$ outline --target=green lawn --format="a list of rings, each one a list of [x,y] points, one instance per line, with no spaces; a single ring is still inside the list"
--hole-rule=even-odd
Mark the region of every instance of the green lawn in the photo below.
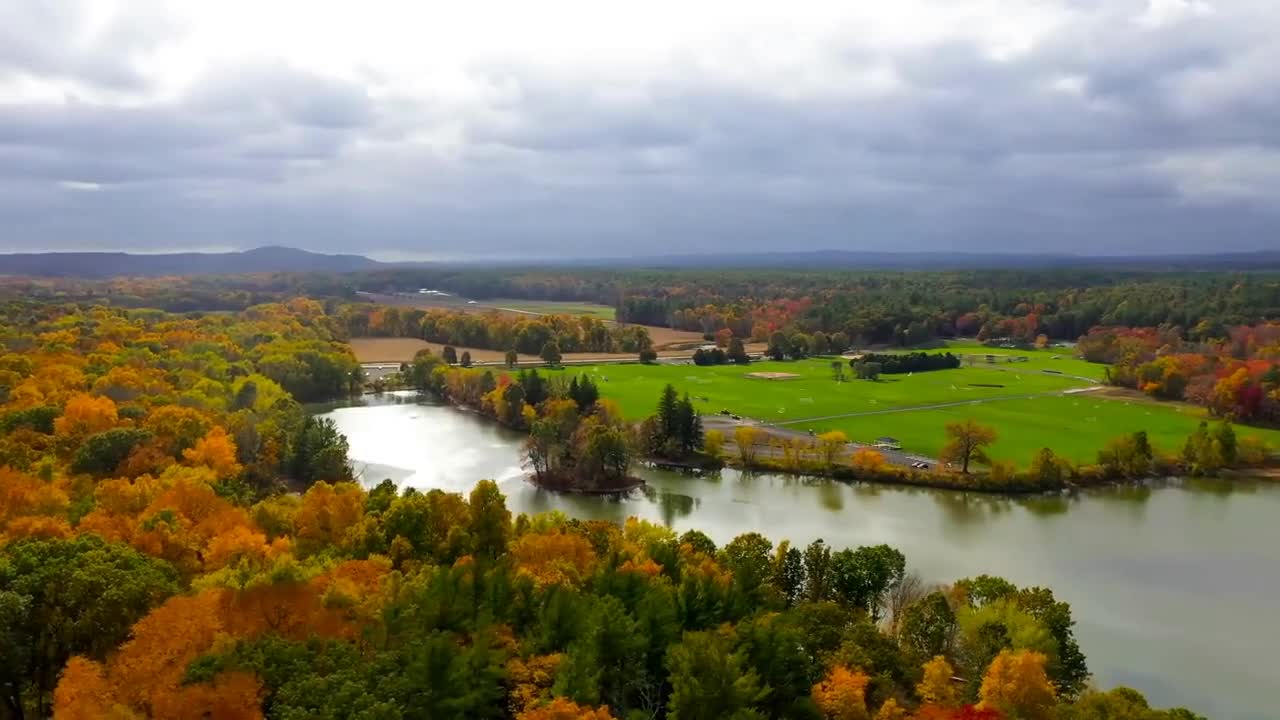
[[[512,299],[495,299],[483,301],[484,306],[541,314],[554,315],[558,314],[580,316],[589,316],[605,320],[614,320],[616,312],[613,307],[591,303],[579,302],[543,301]]]
[[[962,356],[963,366],[969,366],[971,362],[976,366],[989,365],[987,356],[991,356],[995,366],[1008,366],[1038,370],[1055,370],[1062,373],[1099,380],[1103,378],[1106,365],[1088,362],[1077,358],[1075,348],[1053,348],[1042,350],[1024,350],[997,348],[990,348],[973,342],[949,342],[944,350],[938,350],[932,352],[949,352]],[[1026,357],[1025,361],[1008,362],[1012,359]],[[972,358],[968,356],[981,356]]]
[[[1106,440],[1123,433],[1146,430],[1156,447],[1176,451],[1204,414],[1191,406],[1105,398],[1087,393],[1011,400],[1019,396],[1090,387],[1090,383],[1070,376],[1090,376],[1081,370],[1102,367],[1066,358],[1051,360],[1053,353],[1044,350],[1035,360],[884,377],[877,383],[852,379],[837,384],[832,378],[829,358],[790,362],[759,362],[746,366],[715,366],[622,364],[572,367],[556,372],[591,374],[604,396],[618,402],[627,416],[638,420],[652,414],[663,386],[671,382],[681,393],[688,392],[700,412],[711,415],[723,410],[772,423],[803,420],[792,427],[814,431],[843,430],[852,440],[867,441],[886,435],[899,439],[904,449],[935,457],[944,442],[944,425],[970,417],[996,428],[1000,435],[991,456],[1025,465],[1037,449],[1047,446],[1078,461],[1092,461]],[[1237,427],[1238,436],[1256,434],[1280,446],[1280,431]],[[766,380],[743,377],[754,372],[786,372],[801,376],[791,380]],[[957,402],[966,404],[944,408],[880,412],[885,410]],[[880,413],[826,420],[807,419],[861,412]],[[1040,369],[1061,367],[1065,375],[1043,373]]]
[[[884,435],[899,438],[905,449],[935,457],[945,441],[945,423],[972,418],[997,429],[1000,438],[990,451],[991,456],[1026,466],[1035,452],[1045,446],[1076,461],[1092,462],[1106,441],[1121,434],[1145,429],[1155,447],[1170,452],[1176,452],[1206,414],[1193,406],[1104,398],[1086,394],[1048,397],[842,419],[815,423],[818,430],[840,429],[854,439],[868,439]],[[1280,431],[1236,426],[1237,436],[1258,435],[1274,445],[1280,445]]]
[[[591,373],[605,396],[618,401],[627,417],[641,418],[651,414],[664,385],[671,382],[681,393],[688,392],[701,412],[714,413],[726,408],[733,413],[773,422],[903,407],[1064,390],[1087,385],[1077,379],[1006,367],[980,367],[887,376],[876,382],[851,379],[851,369],[844,363],[848,380],[839,384],[832,379],[831,360],[814,359],[790,362],[759,362],[744,366],[643,365],[639,364],[606,365],[567,368],[566,373]],[[800,375],[796,380],[768,380],[743,377],[755,372],[782,372]]]

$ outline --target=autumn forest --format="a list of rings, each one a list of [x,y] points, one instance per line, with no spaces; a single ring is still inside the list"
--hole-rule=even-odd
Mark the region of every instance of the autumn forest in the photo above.
[[[313,408],[373,389],[347,341],[356,336],[392,337],[526,354],[588,352],[643,356],[653,346],[646,325],[763,345],[778,333],[832,353],[863,346],[887,353],[955,336],[1032,347],[1041,339],[1076,342],[1085,359],[1109,364],[1107,382],[1159,400],[1190,402],[1223,419],[1274,427],[1280,418],[1280,283],[1272,275],[1049,273],[857,273],[434,269],[91,281],[0,278],[0,718],[148,718],[518,718],[523,720],[777,718],[920,720],[1195,720],[1194,709],[1153,709],[1137,690],[1096,687],[1068,604],[1050,588],[1018,585],[990,574],[926,583],[894,546],[794,545],[761,529],[719,544],[697,529],[681,533],[635,518],[621,524],[550,513],[513,515],[496,483],[480,477],[466,496],[356,477],[343,435]],[[468,369],[426,352],[401,368],[407,387],[447,396],[527,435],[531,472],[566,484],[582,472],[625,485],[629,464],[644,457],[714,455],[687,397],[654,397],[655,418],[635,427],[587,381],[550,385],[511,368]],[[615,308],[617,320],[470,313],[372,302],[356,293],[408,293],[435,286],[463,296],[597,302]],[[885,355],[895,373],[958,366],[957,357]]]

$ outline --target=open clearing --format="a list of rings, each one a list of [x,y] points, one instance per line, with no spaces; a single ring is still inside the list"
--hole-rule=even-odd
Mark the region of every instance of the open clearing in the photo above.
[[[479,301],[478,305],[484,309],[494,309],[541,315],[557,315],[587,316],[605,320],[614,320],[616,313],[615,308],[609,306],[585,302],[547,301],[512,299],[492,299]]]
[[[690,395],[701,414],[714,414],[723,410],[768,423],[784,423],[790,429],[822,431],[840,429],[854,441],[869,442],[881,436],[897,437],[906,451],[935,457],[945,441],[945,423],[971,418],[995,427],[1001,436],[991,451],[993,457],[1027,465],[1037,449],[1047,446],[1077,461],[1092,461],[1106,441],[1123,433],[1146,430],[1157,448],[1175,452],[1204,416],[1203,410],[1185,405],[1108,397],[1090,382],[1071,375],[1045,373],[1030,363],[1000,364],[883,377],[875,382],[851,379],[839,384],[833,380],[829,358],[788,362],[759,362],[744,366],[641,365],[632,364],[573,367],[560,372],[592,374],[604,396],[616,400],[626,416],[638,419],[652,414],[662,387],[668,382]],[[1100,376],[1100,372],[1075,359],[1050,360],[1046,355],[1043,363],[1063,363],[1081,377]],[[1280,431],[1237,426],[1237,436],[1258,435],[1280,446]],[[752,380],[748,373],[781,372],[800,376],[782,383]]]

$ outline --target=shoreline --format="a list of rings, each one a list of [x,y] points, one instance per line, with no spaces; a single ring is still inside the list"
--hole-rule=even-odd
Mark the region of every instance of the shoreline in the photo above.
[[[827,479],[850,483],[862,483],[979,493],[1013,498],[1039,495],[1047,497],[1096,488],[1135,486],[1172,477],[1191,477],[1175,473],[1157,472],[1140,477],[1107,479],[1089,483],[1065,481],[1053,486],[1041,486],[1029,483],[991,484],[989,474],[952,475],[958,482],[935,478],[932,474],[892,465],[878,471],[861,470],[844,464],[823,468],[810,466],[797,470],[759,459],[749,465],[732,456],[722,456],[717,459],[725,466],[744,472],[774,473],[804,478]],[[541,490],[580,496],[622,496],[646,486],[645,480],[634,476],[625,488],[591,489],[552,486],[540,483],[527,473],[523,479]],[[1236,479],[1280,482],[1280,465],[1271,464],[1257,467],[1223,468],[1214,478],[1228,482]],[[697,468],[664,458],[643,456],[636,461],[655,468],[672,470],[686,475],[699,476],[714,472],[717,468]],[[527,429],[510,427],[485,414],[480,409],[445,398],[434,398],[443,405],[465,412],[493,425],[527,436]],[[405,388],[421,397],[433,397],[428,393]],[[387,390],[383,394],[406,390]],[[380,393],[365,392],[375,396]]]

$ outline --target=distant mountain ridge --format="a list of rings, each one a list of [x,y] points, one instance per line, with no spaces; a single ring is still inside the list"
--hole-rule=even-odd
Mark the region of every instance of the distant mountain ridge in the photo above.
[[[527,258],[458,260],[450,262],[381,262],[360,255],[319,253],[281,246],[267,246],[249,250],[220,253],[133,254],[120,252],[65,252],[0,254],[0,275],[16,275],[97,279],[125,276],[228,274],[264,272],[325,272],[336,273],[423,268],[615,268],[620,270],[650,268],[703,270],[742,269],[933,271],[956,270],[1024,270],[1031,271],[1077,269],[1155,272],[1234,271],[1280,271],[1280,251],[1135,256],[1095,256],[1060,254],[932,252],[898,252],[829,250],[752,253],[748,252],[618,257],[534,259]]]
[[[185,252],[161,254],[135,254],[119,252],[63,252],[10,254],[0,255],[0,275],[18,275],[56,277],[105,278],[123,276],[148,276],[251,273],[258,272],[349,272],[382,267],[381,263],[363,256],[347,254],[325,254],[281,246],[266,246],[249,250],[220,253]]]

